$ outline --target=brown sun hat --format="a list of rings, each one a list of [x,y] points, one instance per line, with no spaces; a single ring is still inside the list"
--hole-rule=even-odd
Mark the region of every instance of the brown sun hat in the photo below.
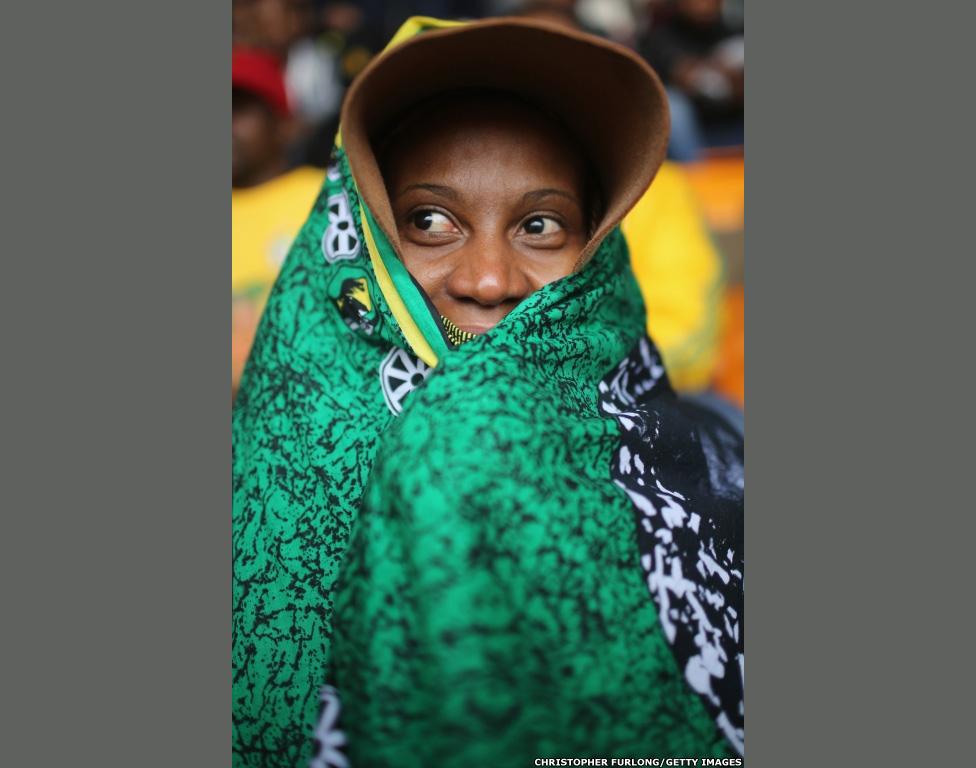
[[[648,65],[631,50],[595,36],[541,21],[505,17],[421,32],[374,58],[349,88],[341,113],[342,141],[361,194],[376,220],[398,251],[399,242],[393,216],[374,149],[374,142],[391,123],[411,107],[438,94],[470,88],[480,88],[513,93],[557,116],[572,131],[599,177],[604,204],[603,215],[580,258],[581,265],[647,190],[665,157],[669,132],[669,115],[664,87]]]

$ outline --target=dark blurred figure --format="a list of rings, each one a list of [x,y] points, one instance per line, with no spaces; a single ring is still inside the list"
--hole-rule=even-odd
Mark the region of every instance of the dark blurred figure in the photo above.
[[[541,20],[575,29],[583,29],[583,24],[577,13],[575,0],[524,0],[513,8],[515,15]]]
[[[727,21],[723,14],[723,0],[672,0],[653,4],[654,13],[649,32],[640,45],[640,52],[657,71],[667,85],[672,119],[670,155],[678,161],[694,161],[705,146],[741,145],[743,141],[744,37],[741,25]]]
[[[317,169],[301,167],[290,170],[286,152],[292,138],[292,114],[279,58],[268,50],[234,49],[232,68],[232,392],[236,389],[267,296],[294,237],[303,223],[322,184],[323,172]]]
[[[338,128],[339,109],[344,92],[352,81],[380,49],[384,41],[377,20],[368,15],[365,9],[369,2],[362,0],[354,2],[348,0],[326,1],[318,0],[315,5],[314,23],[310,26],[313,36],[307,39],[315,48],[321,57],[326,57],[335,98],[333,108],[319,117],[309,129],[299,155],[305,163],[324,169],[330,159],[335,134]],[[322,60],[320,67],[327,63]]]
[[[381,18],[386,39],[390,38],[407,18],[414,16],[427,16],[443,19],[474,19],[483,17],[486,12],[486,0],[359,0],[372,17]]]
[[[257,50],[237,49],[233,52],[232,73],[232,183],[235,188],[252,187],[265,182],[283,173],[287,169],[286,152],[289,135],[291,114],[280,63],[274,54]]]

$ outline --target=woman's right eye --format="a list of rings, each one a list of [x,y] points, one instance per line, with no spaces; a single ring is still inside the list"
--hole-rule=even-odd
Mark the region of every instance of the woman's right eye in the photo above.
[[[411,223],[417,228],[423,231],[433,233],[446,233],[455,231],[455,227],[449,218],[443,214],[436,211],[419,211],[411,215]]]

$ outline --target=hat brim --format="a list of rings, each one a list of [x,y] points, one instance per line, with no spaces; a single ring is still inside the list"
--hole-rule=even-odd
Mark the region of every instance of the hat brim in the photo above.
[[[605,203],[604,214],[580,259],[581,265],[646,191],[665,157],[669,131],[669,115],[664,87],[648,65],[630,50],[601,38],[543,22],[506,18],[478,22],[423,32],[377,56],[351,85],[341,112],[342,140],[360,192],[384,233],[400,250],[394,219],[372,144],[378,132],[411,106],[438,94],[464,88],[482,88],[512,92],[558,116],[576,136],[599,176]]]

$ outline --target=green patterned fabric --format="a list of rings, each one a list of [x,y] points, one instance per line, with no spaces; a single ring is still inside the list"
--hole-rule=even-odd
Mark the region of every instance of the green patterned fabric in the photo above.
[[[403,268],[389,270],[397,293],[437,352],[437,367],[429,368],[414,352],[389,307],[367,247],[357,186],[340,147],[326,181],[271,293],[233,413],[233,751],[238,766],[519,766],[539,757],[722,757],[742,752],[742,443],[721,419],[675,398],[654,347],[644,335],[644,309],[621,233],[615,229],[583,269],[532,294],[490,332],[456,346]],[[374,222],[371,233],[387,258],[396,256]]]

